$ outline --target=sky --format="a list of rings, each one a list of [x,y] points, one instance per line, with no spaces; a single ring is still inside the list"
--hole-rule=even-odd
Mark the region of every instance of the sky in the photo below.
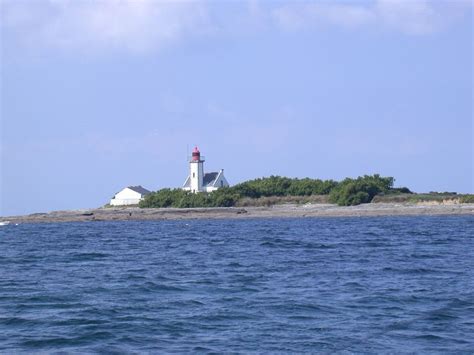
[[[141,185],[151,190],[182,185],[188,173],[187,155],[196,144],[206,158],[205,171],[224,169],[227,180],[232,184],[259,177],[274,175],[338,180],[373,173],[396,177],[395,186],[406,186],[417,192],[446,191],[473,193],[473,5],[472,1],[375,0],[371,1],[213,1],[99,0],[0,0],[1,66],[0,108],[1,130],[0,216],[59,210],[97,207],[106,204],[115,193],[128,185]]]

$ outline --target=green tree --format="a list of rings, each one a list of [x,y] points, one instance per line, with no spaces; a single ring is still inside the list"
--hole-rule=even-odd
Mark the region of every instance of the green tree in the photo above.
[[[393,187],[394,181],[394,177],[382,177],[378,174],[376,174],[371,176],[365,175],[356,179],[346,178],[331,190],[329,197],[331,202],[342,206],[355,205],[372,201],[373,197],[380,193],[386,193]]]
[[[138,205],[143,208],[152,207],[175,207],[179,208],[192,207],[227,207],[234,206],[241,198],[254,198],[278,196],[295,196],[328,195],[331,202],[341,205],[355,205],[372,201],[373,197],[378,194],[393,192],[394,177],[383,177],[376,174],[371,176],[367,175],[353,179],[347,178],[340,182],[329,180],[312,179],[308,178],[296,179],[278,176],[273,176],[246,181],[232,187],[222,188],[210,193],[192,193],[179,189],[163,189],[149,194]]]

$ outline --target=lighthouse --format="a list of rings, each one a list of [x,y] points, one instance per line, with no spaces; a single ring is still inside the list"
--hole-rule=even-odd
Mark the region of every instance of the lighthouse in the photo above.
[[[196,146],[193,150],[189,162],[189,174],[182,188],[182,189],[193,193],[202,192],[211,192],[223,187],[228,187],[229,184],[224,176],[224,170],[222,169],[218,172],[204,173],[204,164],[205,158],[201,154],[199,148]]]
[[[198,192],[202,191],[203,185],[204,172],[203,165],[205,160],[204,157],[201,157],[200,152],[197,146],[193,149],[191,158],[189,162],[190,172],[190,192]]]

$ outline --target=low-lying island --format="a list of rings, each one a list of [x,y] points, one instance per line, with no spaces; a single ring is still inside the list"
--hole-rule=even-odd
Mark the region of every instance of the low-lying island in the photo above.
[[[231,207],[209,208],[141,208],[135,207],[113,208],[101,208],[82,210],[56,211],[45,213],[37,213],[21,216],[0,217],[0,222],[8,221],[12,223],[70,222],[145,220],[169,220],[192,219],[241,218],[268,218],[321,217],[358,217],[391,216],[438,215],[474,215],[474,204],[435,204],[425,203],[421,204],[405,203],[369,203],[356,206],[339,206],[332,204],[307,204],[299,205],[293,204],[277,205],[266,207]]]

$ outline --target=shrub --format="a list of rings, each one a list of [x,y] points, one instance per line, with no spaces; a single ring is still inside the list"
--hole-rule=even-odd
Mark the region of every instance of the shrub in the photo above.
[[[347,178],[341,182],[331,190],[329,197],[331,202],[343,206],[356,205],[371,202],[374,197],[375,196],[380,193],[386,193],[393,187],[394,179],[393,177],[382,177],[377,174],[371,176],[365,175],[365,176],[354,179]]]
[[[392,188],[382,194],[386,195],[390,195],[403,194],[413,194],[413,192],[406,187],[402,187],[398,188]]]
[[[271,176],[269,177],[250,180],[232,187],[233,191],[243,197],[257,198],[261,197],[280,196],[299,196],[322,195],[328,194],[337,184],[337,182],[330,180],[324,180],[306,178],[302,179],[291,178],[276,176]]]
[[[152,207],[160,208],[165,207],[179,207],[179,201],[186,196],[186,192],[180,189],[170,189],[166,188],[161,190],[154,192],[148,195],[139,203],[139,207],[143,208]]]
[[[240,196],[234,192],[229,188],[223,188],[211,193],[192,193],[179,189],[167,189],[167,188],[152,193],[148,195],[139,203],[139,207],[144,208],[161,208],[172,207],[181,208],[204,207],[232,207],[239,200]]]
[[[190,207],[233,207],[241,201],[254,201],[249,203],[254,203],[268,205],[284,201],[283,197],[290,197],[329,196],[329,201],[341,205],[355,205],[372,201],[373,197],[380,193],[403,192],[412,193],[406,188],[393,189],[394,178],[390,177],[383,177],[376,174],[371,176],[366,175],[355,179],[347,178],[341,182],[306,178],[302,179],[297,179],[277,176],[273,176],[246,181],[235,186],[222,188],[210,193],[192,193],[178,189],[163,189],[149,194],[140,202],[139,207],[145,208],[150,207],[177,207],[181,208]]]
[[[463,203],[474,203],[474,194],[468,194],[466,195],[462,195],[460,198],[460,202]]]

